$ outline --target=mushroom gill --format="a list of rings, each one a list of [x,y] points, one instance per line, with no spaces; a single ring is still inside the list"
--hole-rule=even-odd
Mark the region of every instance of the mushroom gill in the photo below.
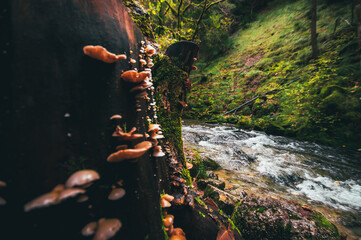
[[[116,130],[115,131],[112,135],[114,137],[118,137],[119,140],[126,141],[130,141],[143,137],[143,134],[135,134],[136,129],[134,126],[128,133],[124,133],[120,126],[117,126]]]
[[[148,141],[144,141],[134,146],[134,149],[128,149],[120,150],[116,152],[111,154],[107,159],[108,162],[119,162],[128,159],[132,159],[137,158],[142,156],[152,147],[152,143]]]
[[[113,63],[117,61],[122,59],[126,59],[126,57],[124,54],[120,55],[113,54],[103,47],[98,45],[99,46],[87,45],[89,46],[85,46],[83,49],[84,54],[92,58],[102,61],[106,63]]]
[[[133,70],[127,70],[129,71],[124,72],[121,76],[122,79],[127,82],[134,83],[140,83],[145,80],[145,78],[149,76],[150,74],[149,72],[145,72],[145,71],[138,73],[137,71]]]
[[[96,180],[100,179],[100,177],[98,173],[96,171],[92,170],[81,170],[72,174],[68,179],[65,184],[66,188],[71,188],[75,186],[81,186],[92,182]]]
[[[95,233],[93,240],[106,240],[111,238],[118,232],[122,225],[120,221],[119,220],[115,218],[111,219],[107,219],[103,218],[98,221],[98,226]]]
[[[58,200],[61,201],[66,199],[70,197],[74,197],[80,194],[84,194],[86,191],[84,189],[76,188],[67,188],[69,189],[65,189],[59,193]]]
[[[136,86],[131,89],[130,88],[130,92],[138,91],[142,91],[152,86],[153,84],[152,82],[148,81],[144,80],[146,81],[144,81],[140,84]]]

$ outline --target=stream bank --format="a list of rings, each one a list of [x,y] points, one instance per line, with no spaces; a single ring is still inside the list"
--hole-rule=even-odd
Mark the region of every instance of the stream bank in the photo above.
[[[186,149],[192,149],[199,153],[201,158],[209,158],[215,160],[223,169],[213,171],[220,180],[225,182],[225,190],[235,196],[241,196],[243,192],[263,198],[283,199],[320,212],[339,227],[340,231],[355,238],[360,237],[360,200],[361,194],[359,153],[322,146],[314,143],[297,141],[283,137],[268,135],[261,132],[240,130],[230,125],[205,125],[186,121],[183,127],[183,135]],[[192,155],[192,151],[186,151]]]

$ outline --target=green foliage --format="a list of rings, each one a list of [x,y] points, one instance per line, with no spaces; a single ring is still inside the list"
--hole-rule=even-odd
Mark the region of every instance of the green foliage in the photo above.
[[[351,19],[350,3],[331,3],[319,2],[317,27],[320,53],[318,60],[313,60],[311,50],[308,12],[310,5],[306,0],[284,2],[276,1],[271,2],[268,9],[259,13],[249,25],[247,29],[240,30],[231,37],[234,46],[233,50],[210,62],[206,58],[198,64],[202,67],[190,77],[196,80],[200,76],[208,76],[206,82],[196,81],[188,99],[190,108],[186,113],[187,117],[202,119],[210,119],[214,122],[227,122],[236,123],[239,127],[257,129],[330,144],[345,145],[356,148],[360,148],[361,142],[360,135],[355,133],[361,132],[361,118],[360,60],[356,51],[358,47],[355,30],[344,21],[335,26],[336,18]],[[219,115],[232,109],[251,99],[256,96],[260,98],[239,110],[236,115],[226,116]]]

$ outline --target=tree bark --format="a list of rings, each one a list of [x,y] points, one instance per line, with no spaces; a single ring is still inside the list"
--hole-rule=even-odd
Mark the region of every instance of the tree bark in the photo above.
[[[316,28],[317,20],[317,0],[312,0],[311,15],[311,37],[312,55],[313,59],[315,59],[318,57],[319,53],[319,51],[317,43],[317,32]]]
[[[6,8],[6,38],[2,39],[1,46],[7,46],[6,71],[11,75],[4,82],[6,101],[1,116],[2,138],[7,139],[7,144],[1,146],[2,154],[0,172],[0,180],[7,182],[7,187],[0,190],[1,197],[7,199],[7,204],[0,207],[0,217],[1,234],[9,239],[82,239],[81,230],[87,223],[104,218],[117,218],[124,224],[114,239],[165,239],[160,208],[160,192],[154,174],[153,163],[147,153],[135,163],[108,163],[106,159],[118,143],[111,136],[117,124],[126,125],[127,131],[136,126],[138,133],[144,133],[147,123],[145,118],[147,109],[146,100],[141,100],[142,112],[136,112],[136,103],[135,94],[129,92],[131,86],[120,79],[122,72],[136,67],[140,70],[140,65],[128,63],[130,57],[139,61],[139,52],[143,35],[134,23],[120,0],[89,1],[69,0],[50,1],[36,0],[30,2],[26,0],[13,0]],[[41,195],[48,192],[58,184],[64,184],[67,178],[74,172],[83,169],[95,169],[99,174],[101,179],[87,190],[89,201],[81,204],[71,199],[56,205],[24,212],[24,204]],[[118,54],[126,53],[128,59],[110,64],[91,58],[82,52],[85,45],[101,45],[111,52]],[[119,179],[123,180],[126,195],[120,201],[108,201],[108,195]],[[115,114],[120,114],[124,117],[116,124],[108,119]],[[146,138],[126,143],[131,147]]]
[[[357,30],[358,46],[359,46],[358,51],[360,59],[360,68],[361,66],[361,3],[358,3],[355,8],[355,10],[357,21]]]

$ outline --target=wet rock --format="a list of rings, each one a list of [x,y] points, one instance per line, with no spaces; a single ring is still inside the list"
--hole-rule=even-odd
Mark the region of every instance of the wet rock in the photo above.
[[[225,182],[220,181],[215,179],[200,179],[197,183],[198,188],[202,190],[205,190],[207,186],[207,185],[211,185],[216,187],[222,190],[224,190],[225,186]]]

